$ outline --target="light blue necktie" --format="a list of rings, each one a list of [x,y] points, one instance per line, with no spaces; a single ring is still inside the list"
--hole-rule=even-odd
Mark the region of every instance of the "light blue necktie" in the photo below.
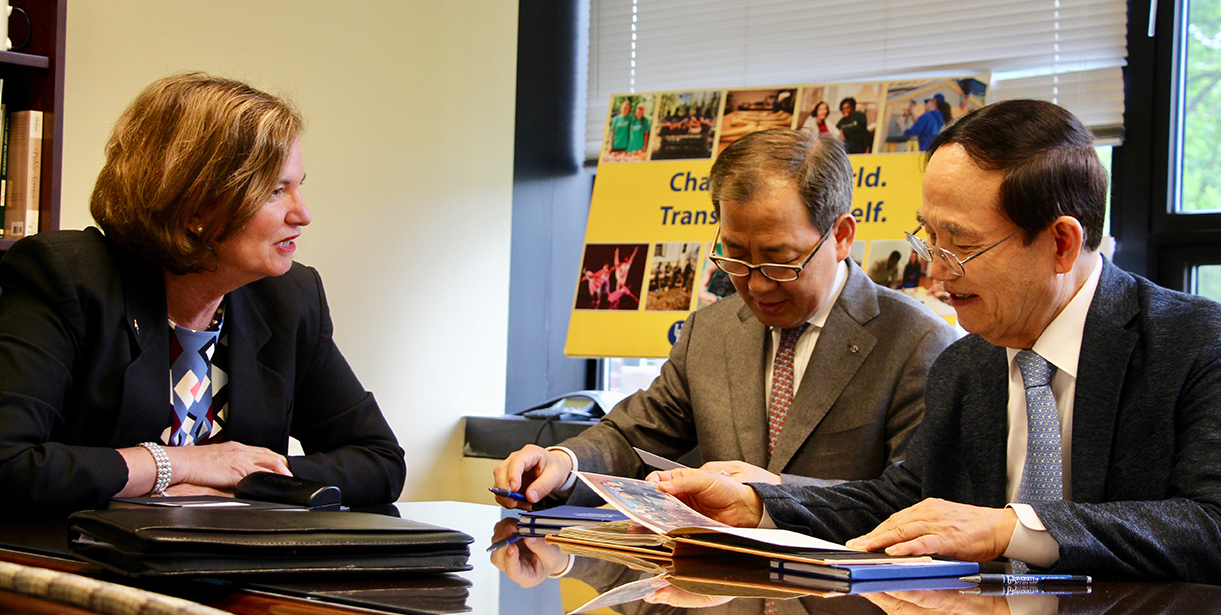
[[[1050,384],[1054,368],[1042,357],[1030,350],[1021,350],[1015,357],[1022,375],[1026,397],[1028,428],[1028,439],[1026,457],[1017,498],[1019,503],[1030,503],[1060,500],[1063,496],[1061,435],[1058,409]],[[1013,561],[1014,572],[1024,572],[1026,568],[1023,562]]]

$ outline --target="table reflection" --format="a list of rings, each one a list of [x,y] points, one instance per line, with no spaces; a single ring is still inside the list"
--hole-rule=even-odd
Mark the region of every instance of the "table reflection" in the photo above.
[[[798,587],[773,578],[764,561],[743,557],[722,558],[714,564],[694,564],[698,558],[676,561],[635,558],[603,550],[596,558],[588,551],[548,542],[541,536],[526,536],[490,553],[490,560],[509,580],[527,589],[557,576],[582,581],[600,594],[587,608],[630,615],[689,613],[702,615],[869,614],[903,615],[946,614],[975,615],[1114,614],[1192,614],[1216,611],[1221,603],[1221,587],[1189,584],[1097,582],[1084,588],[1053,588],[1045,591],[984,586],[961,589],[874,592],[855,594]],[[517,534],[516,518],[501,519],[492,529],[492,544]]]
[[[517,535],[516,513],[492,505],[455,502],[397,503],[396,510],[407,518],[461,530],[473,536],[469,571],[444,575],[297,575],[225,579],[179,579],[143,582],[132,581],[73,560],[67,549],[64,519],[0,523],[0,545],[9,546],[0,559],[26,565],[73,572],[169,594],[244,615],[338,615],[344,613],[558,615],[574,609],[598,595],[619,589],[624,600],[597,613],[648,614],[692,613],[701,615],[774,613],[778,615],[810,613],[915,615],[924,613],[1053,614],[1195,614],[1221,611],[1221,587],[1194,584],[1097,582],[1082,594],[993,595],[999,588],[985,588],[982,594],[954,590],[896,591],[858,595],[833,595],[841,592],[775,584],[767,565],[750,564],[746,557],[731,557],[729,564],[708,557],[679,560],[615,557],[595,550],[599,557],[579,554],[579,546],[564,549],[535,535],[509,541]],[[22,612],[19,608],[6,610],[0,603],[0,613]]]

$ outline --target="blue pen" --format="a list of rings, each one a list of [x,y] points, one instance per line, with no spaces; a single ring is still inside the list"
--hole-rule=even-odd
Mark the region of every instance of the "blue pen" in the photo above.
[[[525,502],[527,500],[525,494],[499,488],[491,487],[489,491],[498,496]]]
[[[979,585],[958,591],[962,594],[985,596],[1040,595],[1067,595],[1092,593],[1090,585]]]
[[[1088,576],[1045,574],[981,574],[959,578],[965,582],[971,582],[983,584],[997,584],[1009,586],[1040,585],[1086,585],[1091,583],[1092,578]]]
[[[514,534],[492,544],[487,550],[487,552],[493,552],[514,543],[524,537],[520,534]]]

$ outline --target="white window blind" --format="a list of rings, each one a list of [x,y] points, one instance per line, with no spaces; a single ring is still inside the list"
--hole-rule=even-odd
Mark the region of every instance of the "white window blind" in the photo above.
[[[1124,108],[1121,66],[1126,65],[1126,4],[1125,0],[644,0],[591,0],[586,145],[586,159],[597,159],[611,94],[642,92],[795,85],[992,73],[990,101],[1029,97],[1053,101],[1071,110],[1100,135],[1120,136]]]

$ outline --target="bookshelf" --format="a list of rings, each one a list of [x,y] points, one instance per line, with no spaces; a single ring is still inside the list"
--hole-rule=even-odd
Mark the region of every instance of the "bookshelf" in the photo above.
[[[0,51],[0,77],[3,81],[3,101],[10,111],[33,109],[45,112],[43,151],[41,170],[39,231],[59,229],[62,164],[62,138],[64,95],[64,76],[66,0],[10,0],[10,4],[25,9],[34,25],[30,44],[21,52]],[[20,40],[24,35],[24,20],[14,18],[10,21],[11,37]],[[13,240],[0,239],[0,254],[13,244]]]

